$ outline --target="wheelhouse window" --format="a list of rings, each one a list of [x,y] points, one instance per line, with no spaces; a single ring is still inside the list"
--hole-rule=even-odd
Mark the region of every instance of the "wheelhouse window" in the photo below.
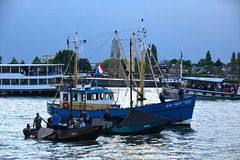
[[[85,93],[81,94],[81,100],[84,101],[85,101],[85,94],[83,94]]]
[[[37,85],[37,79],[30,79],[30,85]]]
[[[39,79],[39,83],[40,85],[44,85],[47,84],[47,79]]]
[[[63,101],[68,101],[68,94],[66,93],[64,94],[63,95]]]
[[[92,94],[87,94],[87,100],[92,100]]]
[[[110,98],[111,100],[115,98],[114,97],[113,93],[110,93]]]
[[[2,82],[3,85],[10,85],[10,79],[3,79]]]
[[[98,100],[98,93],[94,93],[96,94],[93,94],[93,100]]]
[[[110,98],[109,93],[106,93],[105,95],[105,99],[109,99]]]
[[[22,84],[20,85],[28,85],[28,80],[26,79],[21,79],[20,83]]]
[[[100,99],[103,100],[104,98],[104,94],[102,93],[100,93]]]
[[[73,101],[78,101],[78,94],[73,94]]]
[[[12,79],[11,81],[11,85],[19,85],[19,79]]]

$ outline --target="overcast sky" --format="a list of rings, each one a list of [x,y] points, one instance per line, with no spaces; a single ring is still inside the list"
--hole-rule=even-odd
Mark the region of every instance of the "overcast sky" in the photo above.
[[[83,51],[79,56],[83,58],[88,58],[91,63],[99,62],[104,60],[110,58],[111,41],[114,37],[114,31],[117,30],[123,43],[127,50],[128,42],[132,33],[137,31],[141,25],[141,19],[144,18],[144,26],[147,31],[147,37],[148,43],[157,45],[158,60],[180,58],[180,46],[182,41],[183,47],[183,59],[197,63],[199,59],[205,58],[207,52],[209,49],[214,62],[219,58],[222,62],[226,63],[230,62],[232,52],[240,52],[240,0],[130,0],[90,0],[86,1],[76,0],[0,0],[0,54],[3,58],[3,63],[9,63],[14,56],[20,63],[22,59],[27,63],[31,63],[37,55],[40,59],[42,55],[53,54],[59,51],[67,48],[66,40],[69,33],[73,34],[78,31],[78,39],[87,39],[87,43],[83,47]],[[70,48],[73,49],[73,44]]]

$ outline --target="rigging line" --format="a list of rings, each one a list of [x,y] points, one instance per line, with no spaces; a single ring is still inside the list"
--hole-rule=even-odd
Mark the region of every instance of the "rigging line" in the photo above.
[[[110,33],[98,36],[87,38],[86,39],[86,40],[95,39],[103,37],[114,34],[115,32],[114,33]],[[139,28],[141,27],[136,27],[134,28],[133,28],[121,31],[119,32],[126,32],[132,30],[134,30]]]
[[[112,33],[106,41],[93,53],[89,58],[89,60],[103,47],[112,36],[113,35],[116,33]]]

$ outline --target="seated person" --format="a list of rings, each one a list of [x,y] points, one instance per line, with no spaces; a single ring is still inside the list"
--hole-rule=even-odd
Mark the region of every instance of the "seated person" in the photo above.
[[[80,128],[85,127],[86,126],[83,118],[81,118],[80,121],[81,125],[80,123]]]
[[[106,110],[106,112],[103,117],[103,119],[107,121],[111,121],[111,117],[109,111],[110,110]]]

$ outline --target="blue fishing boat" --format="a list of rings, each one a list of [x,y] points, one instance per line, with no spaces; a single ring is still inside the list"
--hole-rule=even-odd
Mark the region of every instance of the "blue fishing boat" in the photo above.
[[[80,110],[87,112],[92,119],[99,118],[105,114],[106,110],[109,110],[110,115],[121,118],[125,118],[130,111],[130,105],[126,108],[120,108],[111,104],[115,104],[113,95],[113,91],[109,90],[110,89],[96,87],[96,88],[91,87],[87,88],[77,88],[77,82],[75,82],[76,88],[72,90],[72,96],[69,89],[64,89],[60,90],[59,102],[55,102],[55,101],[47,103],[47,111],[51,116],[57,109],[59,114],[62,118],[62,120],[66,120],[71,113],[69,106],[72,106],[72,114],[76,119],[79,115]],[[177,100],[173,98],[173,100],[162,103],[157,102],[149,104],[143,104],[146,99],[144,95],[144,74],[140,74],[140,87],[138,88],[132,76],[135,86],[135,90],[138,96],[136,104],[134,109],[171,119],[171,124],[187,125],[189,126],[191,121],[196,100],[196,97],[190,97],[183,99],[179,99]],[[146,52],[148,55],[149,49],[146,48],[148,45],[144,43],[141,43],[141,58]],[[141,42],[147,42],[143,39],[146,37],[146,30],[142,27],[141,31],[138,32],[143,35],[141,37]],[[136,62],[142,66],[137,68],[139,68],[139,73],[144,73],[143,61],[139,62],[140,61]],[[79,46],[76,42],[79,42],[75,38],[75,53],[77,56],[77,47]],[[130,68],[130,64],[123,57],[123,60],[127,66],[128,70]],[[73,78],[77,81],[78,79],[76,70]],[[157,82],[156,87],[158,95],[160,97],[160,93],[158,89]],[[117,37],[120,44],[121,44],[120,39],[118,36],[117,31],[115,31]],[[135,34],[133,34],[134,40],[134,45],[136,48]],[[72,102],[69,101],[71,96],[74,98]],[[160,73],[162,73],[158,65],[156,65],[158,68]],[[120,52],[120,48],[114,49]],[[129,50],[134,50],[132,46]],[[75,63],[75,71],[77,67]],[[130,58],[134,60],[134,57]],[[155,78],[153,77],[155,82],[156,82]],[[131,85],[128,87],[132,87],[132,83]],[[121,49],[123,50],[122,44]],[[156,61],[153,56],[156,64]],[[165,84],[166,82],[164,78]]]
[[[188,97],[190,98],[186,98],[178,100],[174,100],[163,103],[148,104],[143,106],[135,107],[133,108],[135,109],[149,113],[171,119],[171,124],[182,125],[190,125],[196,100],[196,97]],[[61,115],[62,120],[67,120],[69,115],[71,114],[71,109],[65,109],[55,102],[53,106],[51,102],[47,103],[47,111],[51,116],[57,109],[60,116]],[[110,115],[116,117],[125,118],[128,114],[130,110],[130,106],[129,108],[117,109],[119,108],[108,108]],[[86,112],[92,117],[92,119],[101,117],[105,114],[107,109],[90,110],[86,110],[82,110]],[[75,118],[79,117],[79,109],[73,109],[73,115]]]

